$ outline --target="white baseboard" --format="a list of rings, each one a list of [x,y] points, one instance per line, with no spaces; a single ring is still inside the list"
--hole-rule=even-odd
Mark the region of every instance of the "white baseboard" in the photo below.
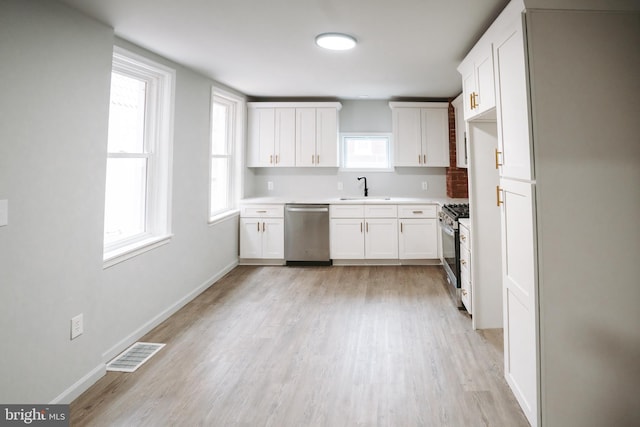
[[[175,313],[200,294],[211,286],[238,265],[238,261],[236,260],[225,267],[220,271],[192,291],[147,322],[128,336],[123,339],[115,345],[102,354],[102,359],[105,364],[118,355],[136,341]]]
[[[106,374],[106,364],[101,363],[63,392],[51,401],[50,404],[69,404],[78,397],[85,391]]]
[[[96,382],[106,374],[106,363],[136,341],[141,337],[168,318],[211,286],[238,265],[237,260],[228,265],[195,289],[173,304],[143,325],[131,334],[101,355],[104,361],[51,401],[50,404],[66,404],[70,403],[92,386]]]

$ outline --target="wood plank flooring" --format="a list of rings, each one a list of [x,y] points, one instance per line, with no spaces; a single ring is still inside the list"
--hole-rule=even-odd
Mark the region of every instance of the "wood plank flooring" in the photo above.
[[[71,426],[79,426],[445,426],[529,426],[503,377],[502,331],[472,331],[469,316],[456,310],[446,290],[441,266],[334,267],[243,267],[238,267],[141,340],[168,344],[135,373],[110,372],[71,404]]]

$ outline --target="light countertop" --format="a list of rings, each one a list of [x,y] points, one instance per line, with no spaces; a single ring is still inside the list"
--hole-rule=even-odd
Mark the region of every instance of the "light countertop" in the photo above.
[[[371,196],[366,198],[354,196],[354,197],[294,197],[261,197],[242,199],[240,205],[253,204],[285,204],[289,203],[312,204],[437,204],[441,206],[445,204],[454,203],[468,203],[468,199],[434,198],[418,198],[396,197],[387,197]]]

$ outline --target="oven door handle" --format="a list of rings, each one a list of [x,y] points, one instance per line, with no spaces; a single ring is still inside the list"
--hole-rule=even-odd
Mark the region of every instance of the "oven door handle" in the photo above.
[[[445,234],[455,238],[455,231],[451,228],[441,223],[441,228]]]

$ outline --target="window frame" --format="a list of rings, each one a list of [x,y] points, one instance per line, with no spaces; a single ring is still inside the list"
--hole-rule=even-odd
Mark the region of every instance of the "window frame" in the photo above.
[[[241,173],[242,169],[240,162],[242,150],[242,143],[245,131],[246,111],[246,99],[240,96],[216,86],[212,86],[211,92],[210,113],[209,165],[209,173],[208,212],[209,224],[215,224],[239,213],[237,205],[242,185]],[[227,206],[214,212],[212,204],[213,159],[228,158],[227,183]],[[229,108],[232,116],[227,118],[227,139],[226,143],[227,153],[223,154],[213,153],[214,122],[213,118],[214,104],[217,102]]]
[[[143,233],[103,245],[103,260],[105,268],[111,266],[169,242],[171,238],[171,197],[174,113],[175,84],[176,70],[114,45],[111,72],[147,82],[146,94],[143,153],[116,153],[107,151],[107,158],[147,158],[146,168],[145,215],[145,229]]]
[[[342,132],[340,135],[340,171],[349,172],[394,172],[393,145],[393,136],[391,132]],[[377,168],[345,167],[347,155],[345,139],[350,138],[360,138],[379,137],[383,137],[387,139],[387,151],[388,167],[382,168]]]

